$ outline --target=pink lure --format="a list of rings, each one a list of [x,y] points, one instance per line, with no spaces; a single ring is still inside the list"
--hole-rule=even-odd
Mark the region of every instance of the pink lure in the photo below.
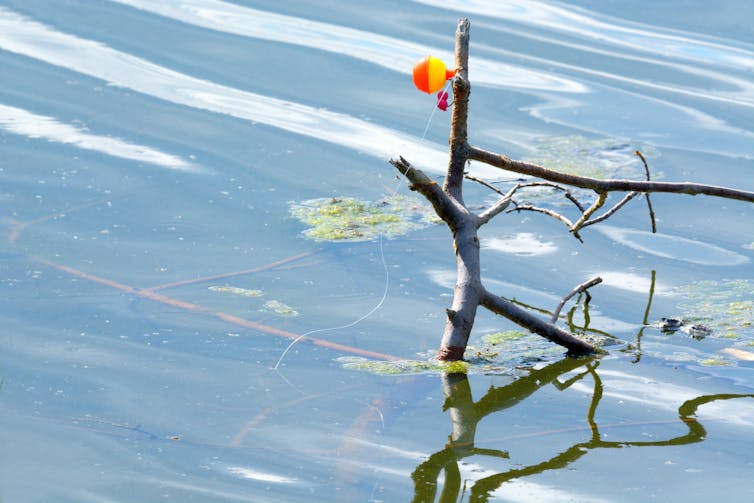
[[[442,91],[438,93],[437,97],[438,101],[437,103],[437,107],[443,111],[446,111],[449,105],[448,100],[447,102],[448,97],[448,93],[444,91]]]

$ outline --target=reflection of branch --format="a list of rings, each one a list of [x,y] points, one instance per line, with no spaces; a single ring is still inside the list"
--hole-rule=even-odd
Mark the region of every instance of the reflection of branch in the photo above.
[[[491,494],[507,481],[565,467],[581,458],[593,449],[604,448],[677,446],[704,441],[706,434],[704,427],[695,417],[699,407],[715,401],[739,398],[754,398],[754,394],[721,394],[700,396],[686,401],[678,409],[679,420],[688,428],[688,433],[664,440],[642,441],[603,441],[596,420],[597,408],[603,395],[603,384],[597,372],[599,362],[593,359],[579,359],[567,358],[539,369],[531,370],[529,374],[505,386],[491,388],[482,399],[474,403],[467,375],[461,374],[443,375],[443,389],[446,397],[444,407],[449,411],[453,425],[453,432],[446,447],[428,458],[417,467],[412,474],[415,485],[414,502],[435,502],[440,472],[445,471],[445,480],[439,502],[458,502],[461,486],[459,460],[472,455],[508,458],[508,452],[476,447],[474,438],[478,423],[489,415],[515,406],[549,383],[555,384],[561,391],[587,375],[592,375],[594,389],[586,417],[592,435],[588,441],[577,443],[551,458],[542,462],[505,471],[477,480],[471,488],[468,502],[487,502]],[[557,379],[581,366],[587,369],[561,383]]]
[[[445,395],[444,410],[448,410],[453,427],[449,443],[444,449],[432,455],[417,467],[412,474],[415,486],[414,502],[435,502],[439,474],[445,471],[445,482],[439,501],[457,501],[460,484],[458,473],[458,460],[474,455],[491,456],[497,458],[509,458],[508,453],[504,451],[478,448],[474,445],[477,423],[490,414],[513,407],[547,384],[556,381],[558,377],[584,365],[589,359],[566,358],[539,369],[533,370],[527,375],[505,386],[490,389],[482,399],[474,403],[467,374],[443,374],[443,391]]]
[[[651,221],[652,229],[652,233],[656,233],[656,220],[649,194],[648,191],[645,195],[647,203]],[[643,154],[639,150],[635,150],[634,155],[638,156],[641,160],[645,168],[646,180],[650,182],[650,173],[647,161]]]
[[[484,478],[477,481],[472,488],[469,502],[479,503],[488,501],[490,494],[507,481],[556,469],[563,468],[577,460],[593,449],[602,448],[645,447],[656,447],[684,445],[703,441],[706,436],[706,432],[703,426],[694,417],[699,406],[715,401],[736,398],[754,398],[754,394],[722,394],[701,396],[684,402],[678,409],[681,422],[688,427],[688,433],[667,440],[649,441],[601,441],[597,425],[594,421],[594,413],[602,392],[601,382],[595,380],[595,393],[588,414],[588,420],[593,432],[591,440],[576,444],[550,459],[540,463],[522,468],[511,470]]]
[[[646,306],[642,323],[642,327],[637,334],[636,339],[635,356],[632,363],[638,363],[640,360],[642,355],[641,346],[641,340],[646,329],[649,323],[649,317],[653,300],[655,290],[656,274],[656,270],[651,270],[651,281],[649,291],[647,304]]]

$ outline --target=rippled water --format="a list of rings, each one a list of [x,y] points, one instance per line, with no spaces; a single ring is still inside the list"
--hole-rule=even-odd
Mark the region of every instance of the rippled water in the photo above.
[[[435,177],[444,172],[449,115],[433,111],[433,98],[414,90],[408,75],[415,61],[429,52],[451,62],[456,18],[471,17],[471,143],[594,176],[644,176],[633,149],[645,151],[655,178],[713,183],[754,190],[754,9],[749,2],[656,2],[638,9],[634,2],[453,1],[299,2],[0,0],[0,309],[0,422],[3,444],[0,496],[3,501],[544,501],[708,501],[723,494],[733,502],[754,498],[750,445],[754,424],[753,206],[700,196],[654,195],[659,232],[652,235],[645,202],[637,198],[606,224],[585,229],[581,245],[557,221],[526,213],[501,216],[481,235],[486,287],[534,308],[550,312],[573,286],[598,273],[603,279],[585,312],[567,306],[570,328],[616,338],[609,355],[597,361],[562,360],[560,350],[527,338],[504,347],[493,371],[477,364],[467,379],[401,366],[359,372],[342,362],[427,358],[438,344],[454,279],[454,260],[447,229],[435,224],[389,239],[337,243],[310,240],[289,208],[306,201],[334,198],[375,202],[396,190],[408,194],[386,159],[400,153]],[[681,317],[713,328],[712,335],[698,339],[691,331],[662,332],[656,322],[663,317]],[[514,327],[480,310],[472,342],[479,347],[487,335]],[[504,183],[515,176],[473,164],[472,173]],[[494,195],[472,183],[466,200],[482,205]],[[293,337],[317,331],[293,347],[272,371]],[[531,197],[562,209],[547,193]]]

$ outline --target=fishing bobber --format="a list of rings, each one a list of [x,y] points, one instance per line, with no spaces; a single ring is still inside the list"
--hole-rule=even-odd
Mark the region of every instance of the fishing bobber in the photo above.
[[[432,94],[442,89],[446,81],[455,75],[455,70],[448,70],[442,60],[430,55],[415,63],[413,70],[413,82],[418,89],[428,94]]]

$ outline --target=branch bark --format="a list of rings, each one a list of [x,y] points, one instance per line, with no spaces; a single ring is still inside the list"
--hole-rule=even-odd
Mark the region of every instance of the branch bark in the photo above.
[[[701,194],[750,202],[754,202],[754,192],[725,187],[687,182],[669,182],[618,180],[605,180],[568,174],[549,169],[541,166],[511,159],[504,155],[487,151],[478,147],[468,146],[468,159],[479,161],[505,170],[539,178],[557,183],[603,192],[629,192],[633,191],[645,193],[656,192],[675,193],[693,195]]]
[[[590,344],[575,337],[571,334],[523,309],[511,302],[485,290],[482,300],[482,306],[514,322],[547,339],[568,349],[568,354],[574,356],[595,353],[596,349]]]

